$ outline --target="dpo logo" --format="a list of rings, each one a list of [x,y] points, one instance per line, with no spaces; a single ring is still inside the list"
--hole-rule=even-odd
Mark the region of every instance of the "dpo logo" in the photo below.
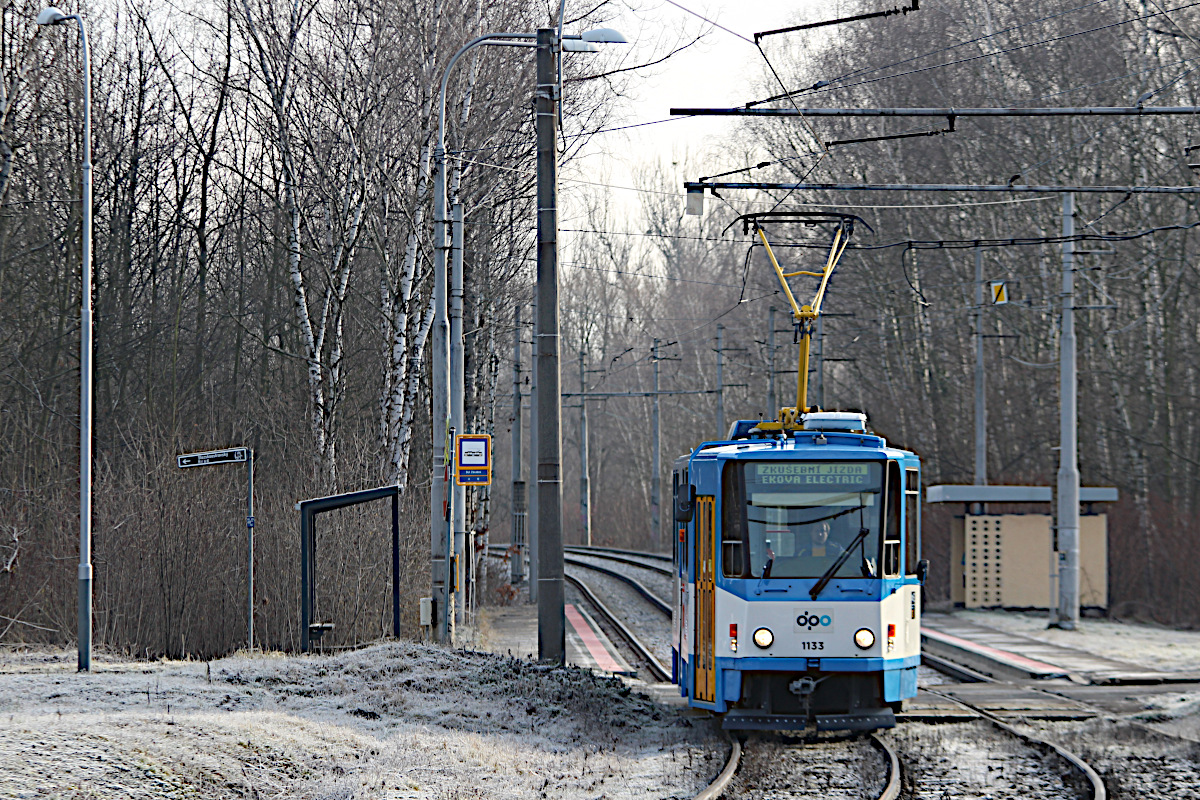
[[[811,631],[817,628],[828,627],[832,625],[832,615],[828,613],[802,612],[796,618],[796,625],[801,628]]]

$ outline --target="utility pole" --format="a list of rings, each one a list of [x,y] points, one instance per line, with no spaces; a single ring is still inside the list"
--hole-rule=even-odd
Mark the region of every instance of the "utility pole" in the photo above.
[[[588,440],[588,426],[586,392],[586,353],[582,348],[579,352],[580,374],[580,501],[581,525],[581,540],[588,546],[592,546],[592,540],[590,510],[590,486]]]
[[[537,84],[535,96],[537,147],[537,280],[538,308],[537,353],[538,391],[542,396],[538,405],[538,502],[539,506],[538,577],[538,621],[539,661],[565,664],[564,572],[561,505],[561,409],[560,390],[556,188],[556,56],[557,34],[554,28],[540,28],[537,32]]]
[[[775,377],[775,316],[776,308],[772,305],[769,309],[768,354],[768,377],[767,410],[766,419],[774,420],[778,412]]]
[[[513,385],[512,458],[512,522],[511,545],[514,551],[511,556],[510,567],[510,582],[515,586],[525,579],[524,563],[525,547],[525,484],[522,471],[522,440],[523,434],[521,378],[521,339],[522,335],[521,316],[521,307],[517,305],[514,315],[513,357]]]
[[[432,365],[431,391],[432,397],[432,458],[430,495],[433,617],[439,622],[433,626],[435,640],[451,644],[451,631],[445,620],[453,616],[447,612],[453,598],[448,590],[450,555],[445,536],[447,503],[446,466],[445,457],[448,446],[450,380],[449,369],[449,323],[447,315],[447,240],[444,215],[445,203],[445,180],[434,181],[434,271],[433,301],[435,317],[432,327],[431,361]],[[444,160],[436,160],[435,169],[445,171]]]
[[[723,354],[724,350],[723,343],[724,325],[717,324],[717,357],[716,361],[718,389],[716,418],[717,426],[717,439],[724,439],[726,434],[723,396],[724,387],[723,372]]]
[[[1073,316],[1074,304],[1074,245],[1070,239],[1074,234],[1074,193],[1067,192],[1062,195],[1062,232],[1066,240],[1062,245],[1062,317],[1060,337],[1060,462],[1057,477],[1057,548],[1059,555],[1059,599],[1056,617],[1050,623],[1055,627],[1074,631],[1079,619],[1079,474],[1077,452],[1076,342]]]
[[[652,527],[651,546],[657,548],[659,543],[661,528],[660,517],[661,479],[660,466],[661,456],[659,390],[659,339],[655,338],[653,342],[652,356],[653,368],[653,388],[654,394],[652,400],[652,470],[651,493],[651,517]]]
[[[987,486],[986,432],[987,428],[984,359],[983,319],[984,291],[982,252],[981,247],[976,247],[974,253],[975,279],[975,308],[974,312],[975,358],[974,388],[975,394],[975,458],[974,485]],[[986,513],[984,504],[975,504],[974,512],[978,514]]]
[[[535,295],[533,303],[533,336],[531,344],[531,358],[533,365],[529,397],[531,417],[529,455],[529,479],[527,483],[527,556],[529,588],[528,601],[534,604],[538,603],[538,576],[539,572],[538,553],[539,514],[538,457],[539,450],[538,439],[540,426],[539,417],[539,401],[537,359],[538,302]]]
[[[254,652],[254,607],[255,587],[254,558],[255,554],[254,539],[255,516],[254,509],[254,452],[252,448],[247,448],[247,539],[248,561],[247,590],[247,622],[248,650]]]
[[[467,433],[464,417],[465,361],[462,318],[463,314],[463,253],[464,247],[463,204],[455,202],[451,207],[451,273],[449,299],[450,343],[450,425],[460,434]],[[456,622],[465,624],[467,612],[467,564],[470,557],[466,543],[465,519],[466,499],[466,488],[455,481],[449,487],[454,494],[453,506],[453,556],[451,560],[454,572],[451,579],[457,613]]]

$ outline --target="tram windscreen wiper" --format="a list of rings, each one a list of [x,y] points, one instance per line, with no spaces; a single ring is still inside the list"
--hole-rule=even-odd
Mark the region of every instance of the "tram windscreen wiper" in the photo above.
[[[811,589],[810,594],[811,599],[815,600],[828,584],[832,578],[846,561],[855,548],[859,546],[870,532],[870,528],[862,527],[856,537]]]

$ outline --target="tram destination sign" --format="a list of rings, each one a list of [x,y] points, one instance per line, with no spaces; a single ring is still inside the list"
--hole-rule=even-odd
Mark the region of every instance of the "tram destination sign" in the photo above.
[[[754,480],[759,486],[772,485],[786,486],[855,487],[873,483],[870,463],[762,463],[754,465]]]
[[[235,463],[245,463],[249,456],[249,448],[241,447],[179,455],[177,459],[178,468],[184,468]]]

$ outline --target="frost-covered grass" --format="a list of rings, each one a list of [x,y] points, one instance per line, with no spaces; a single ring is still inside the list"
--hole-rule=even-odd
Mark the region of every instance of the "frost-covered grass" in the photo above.
[[[724,748],[702,720],[659,706],[620,681],[572,668],[551,668],[507,657],[408,643],[387,643],[333,656],[241,655],[212,662],[136,662],[98,657],[91,674],[75,674],[73,652],[7,652],[0,654],[0,797],[130,797],[465,798],[469,797],[634,798],[691,796],[719,770]]]

